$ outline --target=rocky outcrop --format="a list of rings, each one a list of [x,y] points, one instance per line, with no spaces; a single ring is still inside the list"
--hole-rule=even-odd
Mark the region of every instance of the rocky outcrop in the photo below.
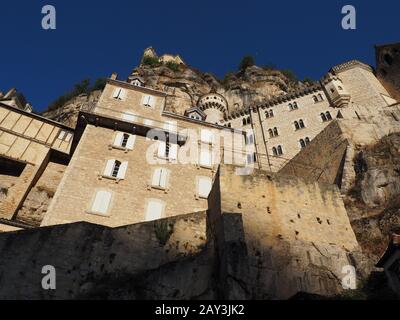
[[[182,65],[172,68],[165,64],[161,64],[156,66],[150,66],[141,64],[131,72],[141,77],[147,87],[166,92],[169,96],[165,110],[184,115],[185,110],[197,105],[198,101],[200,97],[211,92],[216,92],[222,95],[227,99],[229,107],[229,114],[252,105],[277,96],[282,95],[294,90],[304,88],[306,84],[299,82],[294,82],[287,78],[281,71],[253,66],[247,67],[244,72],[230,73],[222,80],[220,80],[210,73],[204,73],[194,68]],[[51,119],[73,127],[75,126],[79,111],[82,106],[89,103],[96,103],[100,97],[101,91],[94,91],[89,94],[82,94],[72,99],[61,107],[54,110],[44,112],[42,115]]]
[[[79,111],[81,107],[90,103],[96,103],[99,99],[101,94],[100,90],[90,92],[89,94],[82,94],[78,96],[73,98],[61,107],[56,109],[43,112],[42,116],[61,123],[70,127],[74,128],[76,124]]]
[[[354,159],[354,168],[356,175],[356,179],[353,187],[345,197],[346,208],[359,242],[365,251],[374,255],[378,258],[384,251],[392,232],[400,232],[400,133],[395,133],[384,137],[376,144],[363,148],[359,148]]]

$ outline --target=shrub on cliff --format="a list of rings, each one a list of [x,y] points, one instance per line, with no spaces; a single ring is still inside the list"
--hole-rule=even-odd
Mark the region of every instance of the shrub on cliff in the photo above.
[[[141,64],[144,65],[150,66],[151,67],[155,67],[160,65],[159,58],[155,57],[148,56],[144,56]]]
[[[239,65],[239,69],[242,73],[243,72],[249,67],[255,65],[255,60],[252,55],[247,55],[243,57]]]
[[[106,82],[106,78],[98,78],[92,86],[90,86],[90,80],[91,79],[87,78],[74,85],[74,89],[62,95],[52,102],[44,112],[52,111],[57,109],[61,107],[66,103],[73,98],[78,96],[81,94],[88,94],[93,91],[98,90],[103,90],[105,86]]]

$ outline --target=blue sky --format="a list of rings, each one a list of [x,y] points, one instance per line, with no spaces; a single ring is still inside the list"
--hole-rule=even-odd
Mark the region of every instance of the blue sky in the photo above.
[[[59,0],[37,1],[15,0],[2,3],[0,23],[2,42],[0,53],[0,90],[5,91],[14,86],[23,93],[38,111],[42,110],[53,100],[70,89],[77,82],[88,77],[92,79],[109,76],[113,71],[119,72],[120,78],[125,78],[137,64],[145,47],[152,46],[160,53],[179,53],[187,63],[203,71],[211,72],[221,77],[228,71],[235,70],[242,56],[246,54],[252,54],[259,65],[272,63],[281,68],[293,70],[300,78],[309,77],[318,79],[333,65],[352,59],[358,59],[374,65],[374,45],[400,41],[399,14],[400,4],[398,0],[363,1],[359,0],[338,1],[334,0],[270,1],[264,0],[230,1],[210,0],[148,1],[117,0],[109,1]],[[47,4],[55,5],[57,12],[57,30],[46,31],[41,28],[41,7]],[[357,30],[344,31],[341,27],[341,8],[347,4],[355,5],[357,12]]]

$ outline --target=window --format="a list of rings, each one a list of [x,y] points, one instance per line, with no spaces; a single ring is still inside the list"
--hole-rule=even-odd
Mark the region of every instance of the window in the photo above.
[[[58,136],[58,139],[63,140],[64,139],[66,135],[66,131],[62,130],[61,130]]]
[[[206,130],[202,129],[200,133],[200,141],[204,143],[211,144],[213,143],[213,135],[212,131],[208,130]]]
[[[322,95],[323,94],[318,94],[318,97],[320,101],[323,101],[324,99]]]
[[[115,137],[113,146],[122,148],[124,149],[133,150],[133,147],[135,142],[136,136],[121,132],[118,132]]]
[[[254,135],[252,134],[248,135],[246,135],[245,138],[245,143],[246,145],[250,145],[254,144]]]
[[[314,103],[317,103],[319,101],[317,97],[317,96],[314,95],[313,98]]]
[[[249,117],[245,118],[243,118],[242,121],[243,126],[251,124],[251,118]]]
[[[162,201],[157,199],[149,199],[147,205],[147,207],[145,217],[146,221],[151,221],[156,220],[162,218],[165,205],[166,204]]]
[[[97,191],[90,211],[93,213],[101,214],[103,215],[107,214],[110,205],[112,193],[108,191],[100,190],[102,191]]]
[[[124,100],[126,97],[126,90],[121,88],[116,88],[113,93],[113,98],[119,100]]]
[[[294,122],[295,130],[299,130],[300,128],[299,123],[296,121]]]
[[[123,162],[116,160],[108,160],[104,172],[103,176],[118,179],[124,179],[127,168],[128,162]]]
[[[302,139],[299,140],[299,141],[301,148],[305,148],[306,146],[306,144],[304,140]]]
[[[172,161],[177,159],[178,147],[178,145],[176,144],[171,144],[168,137],[167,136],[167,141],[159,141],[158,152],[158,157],[160,158],[164,158]]]
[[[289,109],[290,111],[298,109],[298,107],[297,102],[292,102],[294,103],[291,103],[287,106],[289,106]]]
[[[251,153],[253,154],[248,154],[247,157],[247,164],[252,164],[256,162],[257,161],[257,157],[256,153]]]
[[[167,187],[167,183],[169,172],[167,169],[163,168],[158,168],[154,170],[152,181],[152,186],[157,188],[166,189]]]
[[[198,115],[194,113],[193,113],[188,117],[192,118],[190,119],[201,120],[201,117]]]
[[[197,180],[197,193],[198,197],[207,199],[212,188],[212,179],[209,177],[198,177]]]
[[[332,118],[332,117],[329,111],[328,110],[325,114],[328,121],[333,119]]]
[[[200,166],[207,167],[207,168],[211,168],[212,166],[212,157],[211,150],[210,150],[207,148],[202,147],[200,150]]]
[[[274,114],[272,109],[271,109],[268,111],[269,110],[265,111],[265,114],[266,118],[274,117]]]
[[[384,55],[384,60],[386,63],[386,64],[390,66],[391,64],[392,66],[393,61],[393,57],[389,54],[388,53]]]
[[[273,129],[269,129],[268,131],[270,138],[271,138],[275,137],[279,135],[278,130],[275,126]]]
[[[310,141],[309,137],[306,137],[305,140],[306,145],[307,145],[311,142]]]
[[[274,147],[273,146],[272,151],[274,156],[278,156],[283,154],[283,151],[282,146],[278,145],[280,146]]]
[[[146,95],[143,97],[142,104],[145,106],[150,107],[154,107],[155,105],[155,97],[150,95]]]
[[[128,121],[132,122],[136,121],[137,118],[136,115],[129,111],[124,111],[126,112],[122,113],[122,119]]]
[[[302,119],[301,120],[300,118],[299,123],[300,128],[305,128],[305,127],[304,123]]]
[[[344,89],[340,86],[338,86],[338,90],[340,91]]]
[[[320,115],[323,122],[326,122],[327,120],[326,115],[323,113],[320,114]]]

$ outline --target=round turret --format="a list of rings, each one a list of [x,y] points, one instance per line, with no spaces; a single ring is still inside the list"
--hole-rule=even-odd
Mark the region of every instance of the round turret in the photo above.
[[[199,109],[203,111],[206,115],[206,120],[207,122],[219,124],[224,118],[228,111],[228,104],[226,100],[222,95],[215,93],[210,93],[203,96],[199,99],[198,104]]]

